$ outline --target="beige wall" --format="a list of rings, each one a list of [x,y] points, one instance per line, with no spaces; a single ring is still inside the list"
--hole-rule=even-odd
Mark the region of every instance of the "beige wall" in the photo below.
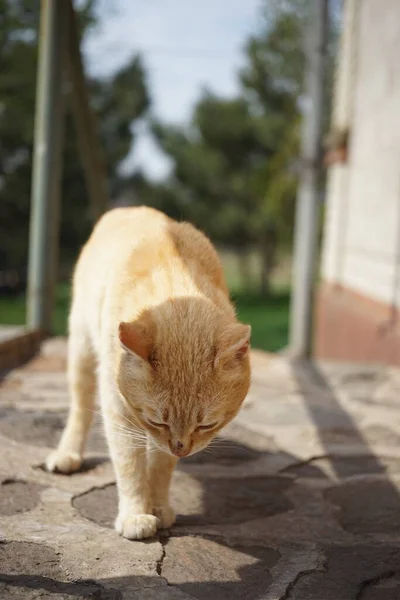
[[[341,47],[342,58],[337,80],[335,121],[341,125],[349,123],[351,135],[350,153],[347,166],[335,166],[331,168],[328,181],[327,204],[321,273],[326,281],[343,285],[377,300],[400,305],[400,0],[350,0],[345,9],[345,34]],[[357,19],[351,19],[358,13]]]

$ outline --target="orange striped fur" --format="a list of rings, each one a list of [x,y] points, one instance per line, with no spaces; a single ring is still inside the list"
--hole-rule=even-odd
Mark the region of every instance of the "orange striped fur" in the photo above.
[[[219,259],[210,241],[189,223],[177,223],[156,210],[139,207],[112,210],[101,218],[81,253],[74,274],[70,324],[68,373],[71,402],[69,417],[58,448],[47,460],[48,470],[69,473],[79,469],[98,391],[109,448],[116,474],[119,497],[119,512],[116,522],[116,531],[128,538],[137,539],[153,536],[158,527],[170,527],[174,521],[174,514],[168,500],[171,474],[178,458],[203,449],[223,426],[234,417],[247,393],[250,381],[249,350],[250,327],[237,322],[228,293]]]

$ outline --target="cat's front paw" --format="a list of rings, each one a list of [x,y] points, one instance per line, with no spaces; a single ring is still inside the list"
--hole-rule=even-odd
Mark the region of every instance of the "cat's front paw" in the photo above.
[[[46,462],[46,467],[47,471],[53,472],[57,472],[65,474],[69,474],[78,471],[82,463],[82,457],[76,452],[68,452],[59,450],[55,450],[47,457]]]
[[[174,524],[176,520],[176,516],[175,512],[171,506],[167,505],[164,505],[159,507],[154,507],[153,511],[158,520],[158,529],[166,529],[170,528]]]
[[[119,514],[115,522],[115,528],[118,533],[127,539],[138,540],[153,537],[156,533],[158,520],[156,516],[148,514],[140,514],[128,516]]]

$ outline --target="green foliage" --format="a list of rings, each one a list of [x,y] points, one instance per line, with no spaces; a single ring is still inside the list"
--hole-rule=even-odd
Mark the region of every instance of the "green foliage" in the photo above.
[[[144,68],[140,56],[135,56],[127,65],[122,68],[112,77],[106,80],[91,80],[90,85],[90,90],[92,105],[96,113],[103,147],[110,165],[114,167],[110,174],[114,179],[118,177],[115,168],[127,155],[131,148],[134,137],[132,126],[134,121],[143,115],[149,106],[150,102],[146,84]]]
[[[310,0],[265,0],[263,20],[258,33],[249,39],[245,49],[245,64],[238,74],[241,91],[237,98],[225,99],[204,91],[194,109],[190,124],[184,128],[158,123],[153,124],[153,132],[159,144],[172,160],[174,167],[169,185],[184,216],[203,228],[215,241],[235,247],[243,256],[256,246],[263,257],[260,275],[261,290],[268,293],[270,276],[276,264],[277,252],[287,250],[292,241],[297,183],[296,170],[300,138],[300,108],[306,59],[305,54],[310,7]],[[334,46],[334,26],[331,37],[331,56]]]
[[[143,116],[150,104],[144,69],[140,57],[136,56],[112,77],[106,80],[89,80],[90,98],[95,114],[103,151],[106,161],[110,193],[112,198],[116,197],[124,187],[125,182],[119,171],[120,164],[128,154],[134,141],[133,125],[135,121]],[[82,168],[78,151],[75,128],[72,115],[68,112],[67,121],[64,154],[63,192],[61,230],[61,241],[62,261],[69,263],[75,259],[78,250],[89,234],[92,225],[89,215],[89,203]]]
[[[31,178],[36,82],[38,17],[40,4],[38,0],[0,0],[0,269],[26,266],[27,258]],[[149,98],[144,70],[140,57],[134,56],[129,63],[107,80],[93,80],[89,82],[91,101],[96,114],[107,165],[111,191],[116,193],[122,186],[119,166],[130,150],[133,140],[133,122],[144,115],[149,105]],[[61,259],[63,263],[72,261],[90,229],[89,206],[73,123],[67,104],[63,169],[61,222]],[[96,21],[96,0],[87,0],[80,4],[79,22],[83,36]]]
[[[239,92],[236,98],[222,98],[205,89],[195,105],[190,123],[184,127],[152,122],[152,131],[160,146],[173,161],[173,173],[166,182],[150,183],[140,171],[121,177],[120,166],[135,142],[134,123],[145,115],[150,103],[145,73],[141,59],[137,56],[109,78],[89,81],[90,97],[96,116],[106,160],[111,194],[129,204],[151,204],[175,218],[193,221],[218,243],[239,250],[245,277],[247,256],[255,248],[263,258],[260,270],[260,285],[263,292],[268,291],[270,277],[277,261],[277,253],[287,250],[291,243],[297,182],[295,166],[299,150],[300,104],[304,76],[306,35],[305,30],[309,16],[310,0],[265,0],[259,31],[248,40],[244,52],[244,65],[238,74]],[[27,254],[36,74],[38,17],[39,0],[0,0],[0,268],[26,266]],[[72,117],[68,111],[65,133],[61,230],[61,259],[65,264],[72,261],[90,229],[89,206]],[[97,0],[80,2],[79,22],[83,37],[96,22]],[[331,50],[335,42],[335,26],[331,38]]]
[[[36,54],[35,45],[32,40],[36,26],[35,10],[36,2],[13,2],[1,0],[0,5],[0,196],[0,265],[10,258],[11,266],[20,265],[24,258],[22,244],[17,242],[16,237],[26,238],[28,225],[26,217],[27,191],[24,187],[24,180],[29,182],[30,172],[30,159],[33,136],[32,113],[34,105]]]
[[[259,33],[248,41],[245,52],[245,65],[239,74],[242,92],[239,97],[232,99],[220,98],[205,91],[196,104],[189,127],[179,128],[157,123],[153,127],[153,132],[162,148],[173,160],[174,167],[171,184],[175,189],[186,217],[195,222],[217,241],[247,252],[253,245],[260,249],[264,258],[261,276],[262,291],[267,291],[269,276],[275,264],[275,256],[279,246],[290,243],[293,222],[296,181],[293,165],[298,152],[299,134],[299,99],[301,94],[305,60],[303,50],[304,2],[294,0],[276,5],[273,12],[266,10],[272,4],[267,2],[263,25]]]

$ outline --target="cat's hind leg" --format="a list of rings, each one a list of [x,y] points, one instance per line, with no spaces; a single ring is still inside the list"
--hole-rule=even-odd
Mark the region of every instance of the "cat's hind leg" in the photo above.
[[[69,339],[68,350],[68,382],[70,398],[70,407],[68,420],[57,449],[49,455],[46,461],[47,470],[60,472],[66,474],[76,471],[80,468],[88,432],[92,421],[96,392],[96,360],[89,342],[83,334],[72,331]]]

